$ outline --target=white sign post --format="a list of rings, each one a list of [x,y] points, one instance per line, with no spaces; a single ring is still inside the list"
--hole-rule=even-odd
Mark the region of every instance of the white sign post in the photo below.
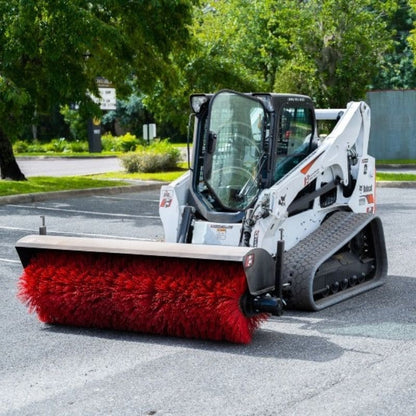
[[[144,124],[143,127],[143,137],[145,141],[146,139],[148,143],[153,139],[156,137],[156,124],[152,123],[150,124]]]

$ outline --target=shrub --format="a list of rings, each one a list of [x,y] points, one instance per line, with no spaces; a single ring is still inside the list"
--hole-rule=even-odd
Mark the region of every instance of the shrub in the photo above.
[[[14,153],[24,153],[28,151],[28,143],[27,143],[24,141],[19,140],[14,143],[13,148]]]
[[[101,139],[103,150],[107,151],[111,151],[130,152],[134,151],[140,143],[139,139],[134,135],[130,133],[126,133],[125,135],[121,136],[115,137],[110,134],[103,135]]]
[[[46,150],[42,144],[40,144],[36,139],[33,143],[28,145],[27,150],[28,153],[45,153],[46,151]]]
[[[180,154],[179,150],[173,147],[166,139],[162,141],[156,141],[148,146],[140,146],[136,152],[131,152],[121,157],[122,164],[128,173],[134,173],[139,172],[144,173],[148,173],[164,171],[175,169],[180,159]]]
[[[77,140],[77,141],[69,143],[69,148],[73,153],[77,153],[88,152],[89,150],[88,142],[86,141],[81,141]]]
[[[107,152],[116,151],[117,143],[117,137],[115,137],[110,134],[106,134],[101,137],[101,139],[102,147],[104,151],[109,151]]]
[[[120,136],[118,139],[119,147],[122,152],[125,152],[134,151],[139,143],[139,142],[135,135],[129,134],[131,133],[127,133],[123,136]]]
[[[62,152],[70,150],[70,146],[68,142],[67,142],[65,138],[55,139],[51,140],[51,142],[45,145],[44,146],[47,152],[53,152],[62,153]]]
[[[13,147],[13,151],[16,153],[44,153],[47,151],[46,150],[42,144],[41,144],[36,140],[31,143],[25,141],[21,141],[19,140],[14,143]]]

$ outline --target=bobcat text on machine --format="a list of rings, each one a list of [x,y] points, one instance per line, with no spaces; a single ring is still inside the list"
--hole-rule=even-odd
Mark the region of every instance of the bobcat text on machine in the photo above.
[[[280,315],[284,307],[316,311],[383,284],[387,272],[387,257],[381,220],[375,215],[375,159],[367,154],[370,128],[370,108],[363,102],[350,102],[345,109],[315,110],[311,99],[304,95],[265,93],[242,93],[224,90],[214,94],[197,94],[190,96],[194,119],[192,163],[188,172],[172,183],[161,187],[159,210],[167,242],[143,242],[46,236],[27,236],[16,244],[25,270],[20,283],[20,296],[45,322],[135,330],[143,332],[212,339],[224,339],[235,342],[249,342],[254,328],[269,314]],[[55,281],[63,278],[51,274],[47,293],[41,294],[38,288],[46,270],[56,263],[68,265],[64,281],[67,307],[47,306],[51,301],[62,302],[63,296]],[[93,263],[87,276],[79,282],[67,260],[81,255],[84,268]],[[121,265],[113,266],[109,259],[122,255],[129,271],[129,284],[121,289],[113,282],[126,274]],[[317,120],[338,120],[332,132],[324,138],[317,135]],[[97,257],[106,263],[102,267],[114,269],[114,276],[103,290]],[[64,311],[81,303],[86,311],[94,297],[93,311],[75,319]],[[66,293],[88,284],[92,295],[77,296],[72,300]],[[103,299],[103,318],[97,318],[99,302]],[[120,311],[125,302],[129,303],[129,313]],[[130,316],[118,319],[114,319],[115,312]],[[68,257],[58,261],[59,253]],[[132,310],[138,311],[131,319]]]

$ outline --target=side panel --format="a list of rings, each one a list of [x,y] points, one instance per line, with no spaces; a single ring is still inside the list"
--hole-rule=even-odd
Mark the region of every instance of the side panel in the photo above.
[[[352,195],[351,196],[348,204],[353,212],[360,213],[374,213],[376,206],[376,179],[375,158],[368,156],[360,159],[357,165],[358,175],[359,179]]]
[[[274,254],[276,249],[276,241],[282,238],[285,242],[285,248],[289,249],[293,247],[318,228],[326,214],[325,212],[312,210],[308,210],[288,218],[279,226],[276,218],[271,216],[269,217],[269,221],[265,221],[258,224],[258,228],[255,229],[253,235],[253,244],[266,250],[271,254]]]
[[[183,208],[186,202],[191,180],[190,172],[188,172],[170,184],[161,186],[159,206],[159,215],[163,226],[165,237],[165,241],[170,242],[176,242],[182,214]]]

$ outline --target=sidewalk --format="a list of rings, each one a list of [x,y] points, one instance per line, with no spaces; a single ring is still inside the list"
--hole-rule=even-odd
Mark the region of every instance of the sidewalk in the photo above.
[[[76,158],[42,157],[18,157],[16,159],[21,170],[26,177],[41,176],[50,176],[55,177],[74,176],[96,174],[123,171],[119,157],[106,157],[94,158],[82,157]]]
[[[376,168],[377,172],[384,173],[398,173],[415,174],[416,176],[416,165],[408,164],[378,164],[380,165],[376,165]]]

